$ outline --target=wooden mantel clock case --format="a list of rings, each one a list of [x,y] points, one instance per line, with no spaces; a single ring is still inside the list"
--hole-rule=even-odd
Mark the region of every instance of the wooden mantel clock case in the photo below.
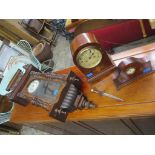
[[[155,52],[150,52],[146,53],[144,54],[146,55],[140,54],[134,57],[129,57],[122,60],[118,65],[115,71],[114,72],[113,77],[113,81],[117,89],[119,89],[133,82],[138,79],[151,73],[155,72],[155,65],[154,61],[155,57]]]
[[[115,68],[115,66],[110,57],[105,50],[104,51],[95,37],[94,34],[90,33],[83,33],[81,34],[80,34],[74,38],[71,44],[71,50],[73,58],[73,60],[75,64],[79,69],[86,77],[88,80],[88,82],[92,82],[111,71]]]
[[[71,72],[69,74],[61,75],[53,73],[42,73],[31,65],[27,65],[26,68],[26,73],[24,74],[19,70],[18,70],[8,86],[7,90],[14,90],[8,95],[9,99],[22,105],[26,105],[31,102],[33,104],[37,106],[41,107],[45,109],[49,112],[49,115],[61,121],[65,121],[69,112],[71,112],[77,109],[89,108],[93,108],[96,106],[92,103],[87,101],[86,97],[83,94],[80,90],[81,90],[82,82],[75,73]]]

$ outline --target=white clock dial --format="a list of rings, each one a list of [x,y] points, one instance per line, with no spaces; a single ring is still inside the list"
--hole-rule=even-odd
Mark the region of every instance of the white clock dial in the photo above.
[[[86,68],[91,68],[95,67],[100,63],[102,59],[102,55],[100,50],[95,48],[91,46],[89,47],[87,47],[83,49],[78,53],[77,57],[76,61],[77,59],[77,62],[81,67]]]
[[[129,75],[131,75],[135,73],[136,69],[133,67],[131,67],[127,69],[126,73]]]
[[[31,93],[35,92],[38,87],[40,82],[37,80],[35,80],[31,82],[28,87],[28,92]]]

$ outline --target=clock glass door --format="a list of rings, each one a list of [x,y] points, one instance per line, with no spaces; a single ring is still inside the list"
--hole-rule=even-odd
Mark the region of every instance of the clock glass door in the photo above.
[[[55,102],[57,99],[57,97],[60,91],[60,87],[61,88],[63,83],[61,81],[41,80],[34,80],[30,82],[27,88],[27,92],[32,95],[32,96],[37,97],[48,102]]]

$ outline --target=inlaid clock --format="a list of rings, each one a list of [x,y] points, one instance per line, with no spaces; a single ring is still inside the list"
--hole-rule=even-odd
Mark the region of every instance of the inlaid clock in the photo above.
[[[155,71],[154,70],[152,67],[151,61],[146,59],[144,56],[144,58],[140,58],[130,57],[131,58],[126,58],[126,59],[120,62],[116,70],[114,71],[113,78],[114,83],[117,89],[119,89],[124,86],[134,81],[139,78]]]
[[[110,57],[105,50],[103,50],[100,44],[95,37],[95,35],[91,33],[83,33],[81,34],[80,34],[74,38],[71,44],[71,53],[72,51],[73,60],[75,64],[85,75],[89,82],[91,82],[99,78],[104,75],[105,75],[111,71],[116,67]]]

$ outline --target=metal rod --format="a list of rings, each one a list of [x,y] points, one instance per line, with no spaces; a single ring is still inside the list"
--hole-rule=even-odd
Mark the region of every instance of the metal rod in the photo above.
[[[100,91],[95,89],[91,89],[91,93],[92,92],[99,94],[101,96],[106,96],[114,99],[118,101],[122,101],[120,102],[124,101],[124,100],[111,94],[107,93],[104,91]]]

